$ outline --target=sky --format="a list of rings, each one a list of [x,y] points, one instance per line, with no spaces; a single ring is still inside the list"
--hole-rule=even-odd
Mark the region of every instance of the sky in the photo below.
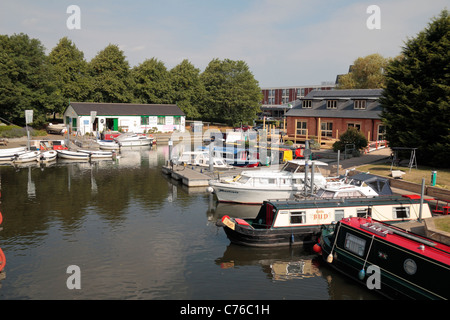
[[[405,42],[427,27],[428,23],[444,9],[448,9],[448,0],[379,0],[363,1],[341,0],[130,0],[1,0],[0,5],[0,34],[10,35],[24,33],[33,38],[39,39],[48,54],[63,37],[68,37],[83,53],[88,62],[109,44],[119,45],[131,67],[138,65],[148,59],[155,58],[162,61],[169,70],[186,59],[202,72],[212,59],[244,60],[262,88],[271,87],[320,85],[324,82],[334,82],[337,75],[347,73],[349,66],[357,59],[377,52],[385,57],[394,57],[400,54]],[[72,5],[78,6],[79,12],[67,9]],[[367,10],[375,5],[380,11]]]

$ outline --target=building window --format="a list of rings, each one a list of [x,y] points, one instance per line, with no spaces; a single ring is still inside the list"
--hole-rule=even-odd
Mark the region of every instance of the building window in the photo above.
[[[327,100],[327,109],[337,109],[337,100]]]
[[[350,127],[356,128],[359,132],[361,129],[361,125],[357,123],[348,123],[347,128],[352,128]]]
[[[303,100],[302,103],[302,108],[312,108],[312,100]]]
[[[378,127],[378,131],[377,140],[386,140],[386,127],[383,125],[379,125]]]
[[[333,123],[331,122],[322,122],[321,125],[321,136],[326,137],[332,137]]]
[[[300,135],[306,135],[307,133],[307,122],[305,121],[298,121],[297,124],[297,134]]]
[[[149,116],[141,116],[141,125],[144,126],[149,125]]]
[[[361,109],[366,109],[366,100],[355,100],[354,103],[354,109],[358,109],[363,110]]]
[[[306,211],[293,211],[291,212],[290,213],[290,223],[293,224],[299,224],[306,223]]]
[[[181,117],[179,116],[174,116],[174,125],[180,125],[181,123]]]
[[[165,116],[158,116],[158,119],[157,124],[160,125],[165,125]]]

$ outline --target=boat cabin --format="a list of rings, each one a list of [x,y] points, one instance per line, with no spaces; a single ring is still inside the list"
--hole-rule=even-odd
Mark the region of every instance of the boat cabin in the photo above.
[[[298,201],[292,200],[284,201],[265,201],[261,207],[259,212],[255,219],[245,220],[254,228],[286,228],[328,225],[347,217],[371,217],[374,219],[390,223],[401,222],[419,219],[420,207],[420,199],[397,196],[389,196],[391,197],[373,198],[352,198],[330,199],[309,199]],[[428,203],[424,201],[421,218],[423,219],[431,217],[431,213]]]

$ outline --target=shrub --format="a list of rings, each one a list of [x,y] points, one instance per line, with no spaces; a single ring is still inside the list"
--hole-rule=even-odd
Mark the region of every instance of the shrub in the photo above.
[[[345,150],[345,145],[350,144],[354,144],[356,150],[360,150],[368,146],[368,141],[364,134],[360,132],[355,128],[351,127],[339,137],[339,141],[336,141],[333,145],[333,149],[336,153],[338,150],[343,151]]]

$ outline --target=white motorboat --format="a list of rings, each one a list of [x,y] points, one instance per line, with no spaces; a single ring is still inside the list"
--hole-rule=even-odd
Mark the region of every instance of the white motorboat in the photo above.
[[[113,151],[94,150],[80,149],[77,151],[84,153],[90,154],[92,160],[93,159],[108,158],[112,158],[114,153]]]
[[[228,180],[224,179],[212,180],[209,183],[208,191],[216,194],[217,198],[220,202],[230,202],[252,204],[259,204],[266,200],[285,199],[293,198],[295,194],[305,190],[305,177],[308,189],[310,188],[312,179],[314,193],[321,187],[326,185],[327,180],[320,171],[319,166],[327,166],[327,164],[319,161],[291,160],[286,163],[281,169],[263,169],[243,171],[233,179]],[[314,173],[311,175],[312,167],[314,167]]]
[[[56,160],[57,156],[57,152],[54,150],[47,150],[49,151],[45,151],[40,154],[40,161],[45,163],[48,162]]]
[[[47,127],[47,132],[49,133],[64,134],[66,131],[67,133],[67,128],[65,124],[61,123],[62,124],[55,124],[49,123]]]
[[[114,139],[121,147],[136,146],[141,146],[152,145],[154,138],[150,136],[132,133],[125,133],[120,135]]]
[[[74,151],[66,150],[56,150],[59,158],[70,160],[79,160],[88,161],[90,158],[90,154],[83,152]]]
[[[27,162],[38,161],[40,155],[40,151],[27,151],[23,153],[16,156],[16,158],[12,161],[15,163],[23,163]]]
[[[97,140],[97,142],[99,146],[100,149],[105,150],[119,150],[120,148],[120,144],[113,140]]]
[[[200,151],[187,151],[182,153],[180,157],[172,159],[173,163],[177,165],[184,165],[182,164],[197,166],[205,167],[209,167],[210,161],[210,157],[208,152]],[[213,167],[218,168],[227,169],[233,167],[226,163],[225,159],[218,157],[213,157]]]

